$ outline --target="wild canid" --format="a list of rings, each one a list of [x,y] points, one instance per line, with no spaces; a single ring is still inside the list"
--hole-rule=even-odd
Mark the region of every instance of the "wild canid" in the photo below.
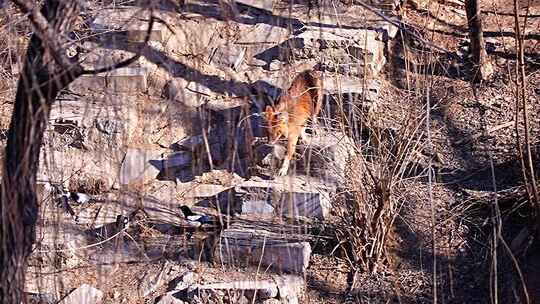
[[[306,140],[305,124],[310,117],[314,127],[317,123],[317,116],[320,111],[322,103],[322,80],[320,75],[312,70],[307,70],[298,74],[294,79],[289,89],[279,97],[275,106],[267,106],[265,110],[264,116],[268,124],[268,134],[269,140],[273,145],[282,137],[287,138],[287,153],[278,174],[279,176],[283,176],[287,174],[290,162],[293,156],[299,137],[304,141]]]

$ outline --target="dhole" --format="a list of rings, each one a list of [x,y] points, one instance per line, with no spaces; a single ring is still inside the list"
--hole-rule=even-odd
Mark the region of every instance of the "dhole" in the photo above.
[[[274,107],[270,106],[266,107],[264,115],[268,125],[268,134],[269,140],[273,145],[282,137],[287,138],[287,153],[278,175],[283,176],[287,174],[289,165],[295,151],[296,145],[300,136],[304,142],[306,138],[305,125],[308,119],[311,118],[312,124],[316,125],[316,118],[320,111],[322,102],[322,78],[312,70],[307,70],[297,75],[293,81],[289,89],[279,97]]]

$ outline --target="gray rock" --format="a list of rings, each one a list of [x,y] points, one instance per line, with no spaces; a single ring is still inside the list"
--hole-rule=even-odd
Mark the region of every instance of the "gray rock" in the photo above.
[[[127,185],[139,182],[144,182],[154,178],[160,173],[160,169],[150,164],[150,160],[162,159],[159,152],[132,148],[128,148],[120,168],[119,181],[121,185]]]
[[[173,293],[167,293],[159,298],[159,300],[155,303],[158,304],[185,304],[186,302],[176,297],[175,297]]]
[[[224,290],[238,291],[244,294],[248,295],[249,298],[253,298],[254,295],[258,299],[264,299],[273,298],[278,295],[278,287],[275,282],[271,281],[234,281],[236,282],[214,283],[210,284],[198,285],[195,287],[199,290]]]
[[[273,5],[274,0],[235,0],[236,3],[238,3],[254,7],[265,10],[272,11]]]
[[[380,39],[380,35],[377,31],[364,29],[343,29],[341,28],[329,29],[312,28],[308,27],[308,30],[296,36],[290,40],[288,44],[291,50],[291,54],[299,58],[323,58],[323,62],[331,62],[331,64],[323,65],[326,70],[331,70],[336,64],[342,68],[349,67],[349,72],[356,76],[366,76],[373,77],[377,75],[387,61],[384,54],[385,43]]]
[[[131,93],[146,92],[148,88],[147,79],[147,72],[146,68],[138,67],[126,67],[95,75],[83,75],[73,82],[70,87],[72,91],[90,91],[97,92],[120,93]]]
[[[263,67],[267,65],[267,62],[261,59],[253,58],[251,58],[248,62],[247,64],[253,66],[259,67]]]
[[[255,179],[249,180],[235,187],[238,199],[235,203],[240,205],[238,209],[245,210],[247,214],[267,215],[271,208],[274,216],[294,218],[298,219],[303,218],[313,218],[324,219],[328,217],[331,206],[330,199],[330,194],[334,189],[328,187],[319,181],[312,178],[307,179],[304,177],[296,176],[287,181],[283,178],[277,178],[273,180],[264,181]],[[261,208],[253,208],[256,203],[261,204]]]
[[[241,209],[241,214],[253,214],[257,215],[270,216],[274,215],[275,209],[274,207],[265,200],[246,200],[242,202]]]
[[[258,265],[271,268],[280,271],[294,273],[304,273],[308,267],[311,253],[311,248],[309,242],[289,242],[283,238],[277,239],[270,237],[262,231],[241,229],[234,229],[230,228],[223,231],[220,240],[221,244],[216,249],[218,252],[214,255],[219,258],[222,263],[238,266],[253,265]]]
[[[87,52],[81,52],[81,63],[84,68],[93,69],[114,65],[115,63],[120,62],[132,57],[133,53],[116,45],[117,43],[114,39],[111,41],[102,41],[98,43],[91,41],[85,41],[82,45],[82,49]],[[142,59],[138,59],[129,66],[131,67],[141,67]]]
[[[163,89],[162,96],[163,97],[173,101],[178,102],[188,107],[196,108],[201,106],[207,102],[207,95],[212,94],[212,93],[209,89],[205,87],[192,82],[191,83],[187,81],[182,78],[174,78],[165,84]]]
[[[282,67],[282,65],[281,61],[277,60],[272,60],[269,65],[269,70],[272,71],[279,71]]]
[[[195,273],[191,271],[188,271],[182,275],[182,282],[189,284],[193,284],[195,281]]]
[[[175,279],[169,283],[169,290],[174,291],[179,291],[184,290],[188,288],[195,283],[195,276],[194,272],[190,271],[187,271],[181,276]],[[171,285],[173,285],[172,289]]]
[[[29,300],[30,303],[43,304],[55,304],[58,302],[54,295],[53,294],[45,293],[27,293],[26,295]]]
[[[169,273],[172,267],[169,262],[165,262],[156,273],[156,271],[149,271],[145,273],[139,282],[138,291],[140,296],[144,298],[152,293],[162,286],[168,279],[170,275]]]
[[[233,70],[237,70],[239,66],[243,63],[246,53],[246,47],[241,47],[237,45],[226,45],[228,46],[223,46],[216,48],[211,57],[210,62],[211,63],[219,67],[232,68]]]
[[[103,297],[104,296],[103,292],[87,284],[83,284],[73,291],[59,302],[59,304],[95,304],[102,303]]]
[[[394,39],[399,31],[399,28],[393,24],[385,21],[383,21],[378,24],[378,29],[382,31],[386,34],[386,38],[389,39]]]
[[[119,31],[126,32],[128,41],[139,43],[144,41],[147,35],[148,29],[148,21],[139,20],[140,12],[134,8],[132,9],[128,9],[124,7],[123,9],[106,9],[98,11],[98,13],[96,17],[90,25],[91,29],[96,32],[115,31]],[[171,35],[166,26],[160,23],[155,22],[150,33],[150,41],[155,41],[162,42],[166,41],[167,37]]]
[[[274,276],[274,279],[277,284],[279,292],[279,296],[281,303],[288,304],[299,304],[299,297],[301,296],[302,292],[305,287],[305,283],[303,278],[298,276],[288,275],[283,275],[279,276]]]
[[[290,37],[288,30],[281,27],[275,26],[270,25],[265,23],[257,23],[256,25],[244,26],[240,28],[239,39],[234,43],[241,44],[247,44],[251,45],[256,44],[264,44],[275,45],[281,43],[286,40]],[[258,0],[250,1],[251,2],[264,2]]]
[[[323,90],[324,93],[329,95],[350,93],[355,94],[366,94],[366,99],[371,100],[375,100],[378,95],[380,91],[381,84],[379,80],[368,80],[356,78],[338,76],[336,75],[325,75],[323,82],[324,83]]]
[[[214,197],[232,188],[232,186],[226,186],[215,184],[201,184],[197,185],[194,185],[188,192],[187,190],[183,197],[190,198],[209,198]]]
[[[176,150],[194,151],[197,148],[201,147],[204,143],[204,139],[203,135],[197,135],[195,136],[191,136],[184,138],[181,140],[171,145],[171,149]]]
[[[300,143],[297,148],[301,155],[304,155],[303,161],[297,161],[297,172],[301,174],[309,174],[317,177],[327,182],[332,182],[338,184],[342,183],[345,177],[345,173],[350,160],[356,153],[355,143],[351,138],[344,134],[336,132],[321,132],[318,136],[313,136],[304,143]]]

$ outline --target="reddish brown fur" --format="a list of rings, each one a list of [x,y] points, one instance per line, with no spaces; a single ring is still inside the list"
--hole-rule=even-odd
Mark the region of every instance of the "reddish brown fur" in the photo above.
[[[316,124],[316,117],[320,112],[322,101],[322,78],[310,69],[297,75],[293,81],[289,89],[280,96],[275,107],[267,106],[265,111],[265,115],[268,125],[269,140],[274,144],[282,137],[287,138],[287,154],[281,169],[278,175],[285,175],[288,170],[289,163],[293,156],[298,139],[305,136],[305,125],[309,117]]]

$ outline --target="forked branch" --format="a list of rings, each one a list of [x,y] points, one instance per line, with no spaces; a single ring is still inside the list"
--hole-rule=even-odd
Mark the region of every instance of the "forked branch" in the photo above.
[[[27,14],[36,34],[41,40],[44,46],[46,46],[49,50],[51,55],[59,66],[68,69],[71,64],[64,52],[61,53],[62,47],[54,32],[54,28],[40,10],[37,5],[37,2],[28,0],[11,0],[23,13]]]

